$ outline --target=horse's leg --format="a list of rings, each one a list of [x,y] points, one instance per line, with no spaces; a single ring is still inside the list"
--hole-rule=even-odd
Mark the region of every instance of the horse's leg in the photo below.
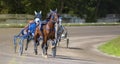
[[[42,51],[42,56],[46,55],[45,54],[45,45],[44,41],[45,43],[44,39],[41,45],[42,50],[43,52]]]
[[[27,50],[29,42],[31,41],[29,40],[31,39],[27,38],[27,42],[26,45],[25,50]]]
[[[46,41],[45,46],[45,55],[47,56],[48,45]]]
[[[47,50],[48,48],[46,42],[47,44],[47,36],[44,36],[43,41],[41,45],[43,52],[42,53],[42,57],[43,55],[46,59],[47,57]]]
[[[35,41],[34,44],[34,50],[36,56],[38,54],[37,49],[37,41]]]
[[[44,47],[44,39],[42,43],[41,42],[42,53],[42,57],[44,54],[44,49],[43,51]]]
[[[56,40],[57,45],[59,46],[60,43],[59,43],[61,40],[61,36],[60,32],[58,32]]]
[[[57,46],[61,45],[60,44],[61,39],[60,36],[57,38]]]
[[[37,41],[37,46],[41,45],[40,44],[40,38],[38,36]]]
[[[57,45],[56,40],[55,38],[52,42],[53,45],[54,43],[54,47],[52,47],[52,56],[55,57],[56,55],[56,43]]]
[[[58,33],[58,42],[57,40],[58,47],[61,41],[61,38],[63,31],[60,31],[59,35]]]
[[[36,56],[38,54],[37,49],[38,44],[37,46],[37,44],[38,42],[36,34],[34,37],[34,51]]]
[[[54,48],[57,44],[57,39],[53,39],[52,42],[52,47],[50,48]]]
[[[61,25],[58,33],[59,33],[58,38],[60,43],[61,40],[61,37],[64,31],[63,26]]]

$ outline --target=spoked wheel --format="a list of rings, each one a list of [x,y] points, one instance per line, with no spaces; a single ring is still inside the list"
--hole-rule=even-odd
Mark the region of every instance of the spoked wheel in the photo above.
[[[16,54],[16,47],[17,45],[16,40],[16,36],[14,36],[14,51]]]
[[[66,39],[67,41],[66,47],[68,48],[69,42],[69,38]]]
[[[19,52],[20,57],[23,53],[23,45],[20,45]]]
[[[23,53],[23,47],[20,47],[19,52],[20,57]]]
[[[23,53],[23,39],[21,39],[19,43],[20,47],[19,48],[19,55],[21,56]]]
[[[14,36],[14,51],[16,54],[17,45],[17,41],[19,37],[20,36]]]
[[[16,48],[17,46],[15,44],[14,49],[14,53],[16,53]]]

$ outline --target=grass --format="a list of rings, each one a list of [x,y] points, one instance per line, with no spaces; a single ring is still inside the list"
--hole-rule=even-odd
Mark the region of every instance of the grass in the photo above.
[[[120,25],[120,23],[63,23],[64,26],[115,26]]]
[[[26,25],[28,24],[25,23],[17,23],[19,24],[15,23],[6,24],[8,23],[4,24],[6,23],[2,24],[0,24],[0,28],[21,28],[25,26]]]
[[[116,38],[107,42],[104,44],[98,47],[99,50],[110,55],[119,56],[120,58],[120,37]]]
[[[119,25],[120,27],[120,23],[63,23],[64,26],[118,26]],[[25,26],[27,24],[25,23],[0,23],[0,28],[21,28]]]

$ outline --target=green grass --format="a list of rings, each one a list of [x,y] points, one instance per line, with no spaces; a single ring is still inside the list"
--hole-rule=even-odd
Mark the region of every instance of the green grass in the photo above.
[[[8,23],[4,24],[6,23],[2,24],[0,24],[0,28],[21,28],[25,26],[26,25],[28,24],[25,23],[17,23],[19,24],[15,23],[6,24]]]
[[[120,37],[116,38],[107,42],[104,44],[98,47],[99,50],[110,55],[119,56],[120,58]]]
[[[120,26],[120,23],[64,23],[61,25],[66,26]],[[21,28],[25,26],[26,25],[28,24],[25,23],[0,23],[0,28]]]
[[[116,26],[120,25],[120,23],[63,23],[64,26]]]

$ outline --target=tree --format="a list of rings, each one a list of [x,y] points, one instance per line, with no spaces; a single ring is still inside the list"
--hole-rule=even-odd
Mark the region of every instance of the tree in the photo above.
[[[71,14],[72,15],[78,16],[82,18],[85,18],[86,20],[86,22],[96,22],[97,17],[98,18],[105,17],[107,13],[108,14],[120,14],[120,3],[119,5],[120,0],[0,0],[0,13],[6,13],[21,14],[34,14],[35,9],[36,11],[40,11],[41,9],[42,13],[42,15],[43,17],[41,18],[46,18],[46,16],[50,9],[56,10],[55,9],[57,8],[59,13]]]

